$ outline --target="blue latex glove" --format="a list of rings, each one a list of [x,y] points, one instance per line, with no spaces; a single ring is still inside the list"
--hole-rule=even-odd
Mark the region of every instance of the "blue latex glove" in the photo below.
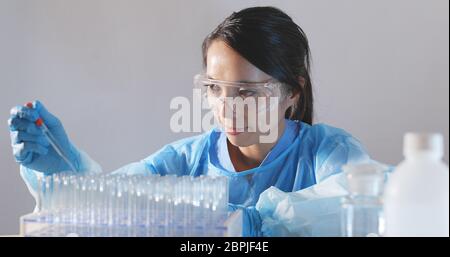
[[[49,143],[42,131],[34,122],[40,117],[54,136],[64,153],[79,171],[80,154],[70,142],[62,125],[59,119],[46,110],[42,103],[36,101],[32,103],[32,108],[25,106],[17,106],[11,109],[11,115],[8,121],[10,131],[11,141],[14,156],[16,161],[27,168],[49,174],[62,171],[69,171],[70,167],[57,153]]]
[[[254,206],[246,207],[242,205],[230,204],[229,202],[228,208],[230,212],[235,211],[239,209],[242,209],[243,220],[242,235],[242,236],[247,237],[258,237],[262,236],[261,229],[261,224],[262,222],[259,213]]]

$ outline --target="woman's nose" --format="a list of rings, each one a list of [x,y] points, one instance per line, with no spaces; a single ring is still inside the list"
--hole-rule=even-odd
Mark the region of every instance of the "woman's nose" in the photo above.
[[[232,100],[226,100],[226,98],[223,98],[220,103],[220,112],[223,117],[230,116],[228,115],[232,115],[234,116],[236,112],[236,106],[234,105]],[[232,117],[227,117],[230,118]]]

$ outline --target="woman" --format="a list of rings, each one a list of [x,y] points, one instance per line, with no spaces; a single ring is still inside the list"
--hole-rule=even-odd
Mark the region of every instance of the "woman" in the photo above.
[[[243,208],[244,212],[245,235],[263,235],[261,228],[262,220],[255,207],[261,194],[272,186],[284,192],[302,191],[340,172],[342,165],[351,162],[361,162],[370,160],[360,143],[345,131],[322,124],[313,124],[313,98],[310,74],[310,52],[307,38],[301,28],[287,15],[278,9],[270,7],[256,7],[242,10],[226,18],[203,42],[203,62],[206,74],[196,76],[196,83],[206,89],[207,97],[219,126],[205,133],[169,144],[143,160],[125,166],[115,172],[130,174],[160,174],[228,176],[230,195],[229,201],[231,209]],[[9,122],[14,155],[21,168],[21,174],[32,193],[36,192],[36,177],[43,173],[53,173],[70,169],[48,143],[35,123],[39,116],[43,119],[75,166],[78,173],[101,172],[100,166],[72,144],[66,134],[60,121],[37,100],[32,106],[18,106],[12,109]],[[226,97],[239,97],[243,99],[276,97],[278,101],[265,107],[258,103],[256,108],[258,120],[275,108],[278,118],[270,120],[270,131],[250,130],[249,111],[227,115]],[[277,131],[274,140],[262,141],[263,135]],[[241,114],[245,122],[238,126],[236,119]],[[266,227],[264,234],[271,235],[270,228]],[[259,209],[270,208],[259,202]]]

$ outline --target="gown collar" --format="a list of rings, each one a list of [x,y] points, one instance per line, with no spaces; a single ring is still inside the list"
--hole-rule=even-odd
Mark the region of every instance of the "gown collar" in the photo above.
[[[217,138],[210,149],[209,157],[210,163],[218,169],[222,173],[226,173],[223,175],[234,176],[244,176],[261,171],[266,170],[276,164],[275,160],[279,158],[283,158],[297,142],[300,138],[299,134],[301,122],[285,119],[286,125],[283,134],[273,148],[272,148],[258,167],[237,173],[231,161],[228,150],[227,138],[225,133],[217,129],[215,134]]]

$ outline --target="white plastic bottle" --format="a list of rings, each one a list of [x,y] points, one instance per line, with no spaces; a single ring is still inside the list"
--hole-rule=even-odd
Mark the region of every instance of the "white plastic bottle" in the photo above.
[[[443,155],[443,137],[439,134],[429,134],[407,133],[404,137],[404,146],[403,151],[405,158],[396,168],[389,178],[385,189],[384,200],[384,209],[386,225],[386,231],[385,236],[449,236],[449,167],[441,160]]]

